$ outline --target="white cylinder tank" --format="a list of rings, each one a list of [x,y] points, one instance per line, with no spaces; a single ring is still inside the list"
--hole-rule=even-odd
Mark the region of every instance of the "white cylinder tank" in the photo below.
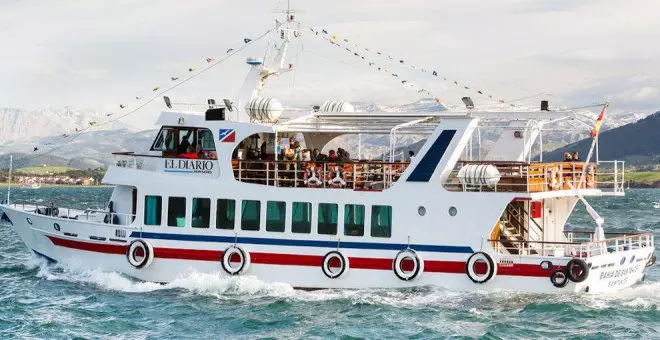
[[[353,105],[347,102],[337,101],[325,101],[321,107],[320,110],[322,112],[355,112]]]
[[[245,107],[246,111],[251,119],[262,122],[274,122],[278,121],[281,115],[283,110],[283,106],[278,100],[274,98],[269,98],[258,97],[251,99]]]
[[[501,176],[496,166],[484,164],[469,164],[462,167],[459,171],[457,176],[460,182],[465,185],[484,185],[491,186],[496,185],[499,181]]]

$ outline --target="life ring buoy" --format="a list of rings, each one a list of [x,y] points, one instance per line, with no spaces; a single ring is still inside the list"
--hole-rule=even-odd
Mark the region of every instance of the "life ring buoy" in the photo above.
[[[130,265],[137,269],[147,268],[152,262],[154,258],[154,253],[152,245],[148,242],[144,240],[140,239],[135,239],[129,246],[126,253],[127,259]]]
[[[318,173],[315,168],[314,166],[308,166],[304,174],[304,184],[308,187],[318,187],[322,185],[322,181],[318,178]]]
[[[594,188],[595,182],[595,173],[594,168],[593,166],[589,166],[587,170],[586,179],[586,184],[588,188]]]
[[[338,251],[330,251],[324,256],[321,267],[323,272],[328,278],[333,279],[337,278],[341,276],[349,270],[349,263],[348,259],[342,254]]]
[[[550,169],[550,181],[549,185],[551,190],[556,190],[560,189],[561,185],[561,172],[559,166],[556,166]]]
[[[424,261],[420,257],[415,250],[407,248],[399,251],[393,260],[393,270],[396,276],[400,279],[404,281],[409,281],[415,278],[424,271]],[[412,262],[412,268],[408,267],[410,262]]]
[[[344,177],[343,169],[338,166],[335,166],[331,168],[330,175],[330,179],[327,183],[333,187],[338,188],[345,187],[346,183],[343,177]]]
[[[567,273],[561,270],[557,270],[550,276],[550,280],[553,285],[558,288],[562,288],[566,286],[569,280],[568,277]]]
[[[475,283],[482,284],[492,279],[497,273],[497,267],[491,256],[484,252],[476,252],[469,257],[466,263],[466,272],[468,277]],[[485,266],[485,272],[481,271],[483,266]]]
[[[221,264],[224,271],[231,275],[238,275],[247,271],[249,267],[250,263],[250,255],[238,246],[232,245],[225,250],[222,255]]]
[[[589,274],[589,270],[588,266],[584,260],[580,259],[571,259],[566,266],[566,271],[568,278],[572,281],[577,283],[582,282],[586,280]]]

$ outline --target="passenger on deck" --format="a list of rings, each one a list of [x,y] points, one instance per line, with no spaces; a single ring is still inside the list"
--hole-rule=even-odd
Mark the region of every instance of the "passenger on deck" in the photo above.
[[[410,150],[408,152],[408,156],[410,162],[413,159],[415,154],[414,151]]]
[[[315,148],[312,153],[311,161],[322,162],[323,162],[327,160],[327,155],[321,154],[319,150]]]
[[[579,157],[579,153],[576,151],[574,151],[572,156],[572,160],[577,162],[581,161]]]
[[[312,160],[311,157],[311,153],[309,149],[306,149],[302,151],[302,161],[308,162]]]
[[[335,154],[335,150],[330,150],[328,156],[328,161],[332,161],[334,162],[338,161],[338,158],[336,152]]]
[[[569,152],[565,152],[564,157],[564,161],[566,162],[570,162],[572,161],[572,157],[570,153]]]

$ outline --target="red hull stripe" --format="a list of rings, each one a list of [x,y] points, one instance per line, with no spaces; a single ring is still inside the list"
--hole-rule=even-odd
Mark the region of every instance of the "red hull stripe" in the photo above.
[[[250,252],[251,263],[260,264],[321,267],[323,256],[315,255],[287,254]],[[224,252],[213,250],[182,249],[174,248],[154,248],[154,257],[159,258],[205,261],[220,261]],[[85,242],[48,236],[54,245],[75,249],[100,253],[125,255],[127,250],[127,245],[117,245]],[[540,265],[530,264],[515,264],[511,266],[499,266],[497,275],[510,276],[549,277],[554,270],[541,270]],[[380,270],[392,270],[393,260],[388,258],[375,258],[349,257],[350,268],[357,269]],[[424,271],[428,272],[466,274],[465,262],[457,261],[448,261],[426,260],[424,264]]]

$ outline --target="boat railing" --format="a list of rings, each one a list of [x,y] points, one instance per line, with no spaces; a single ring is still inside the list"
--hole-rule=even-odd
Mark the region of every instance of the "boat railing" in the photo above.
[[[590,242],[594,241],[594,237],[595,233],[594,231],[586,230],[565,230],[564,234],[569,242]],[[637,232],[604,232],[605,237],[610,237],[608,236],[615,237],[631,236],[639,234]]]
[[[559,257],[588,258],[594,256],[643,248],[654,247],[654,235],[647,233],[630,235],[606,239],[601,241],[579,242],[529,241],[507,240],[492,239],[488,240],[493,246],[497,252],[508,255],[554,257]]]
[[[9,207],[25,212],[62,219],[83,221],[101,224],[108,224],[132,228],[140,228],[132,224],[136,217],[136,214],[130,214],[114,212],[110,212],[106,210],[86,209],[77,209],[65,207],[59,207],[53,204],[46,204],[12,203]]]
[[[235,179],[242,182],[252,183],[280,187],[334,188],[343,188],[357,190],[375,191],[389,188],[399,179],[409,164],[408,162],[353,161],[349,162],[328,161],[324,162],[277,160],[233,160],[232,165]]]
[[[611,161],[595,163],[577,162],[530,162],[478,161],[459,161],[444,183],[446,189],[452,191],[505,192],[541,192],[580,189],[598,189],[605,192],[623,193],[624,173],[625,161]],[[491,176],[486,171],[481,177],[459,178],[460,169],[470,165],[482,165],[497,168],[496,177],[486,177]]]

